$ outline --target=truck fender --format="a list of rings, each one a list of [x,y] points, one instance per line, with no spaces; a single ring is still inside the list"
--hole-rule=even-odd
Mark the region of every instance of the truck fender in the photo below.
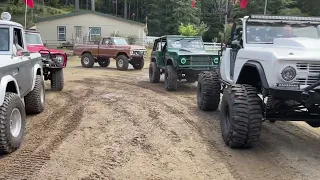
[[[15,78],[10,75],[7,75],[1,78],[0,87],[0,105],[1,107],[4,101],[5,96],[8,83],[13,82],[15,86],[15,89],[14,89],[18,95],[19,96],[20,96],[20,92],[18,87],[19,87],[17,82]]]
[[[175,61],[170,57],[166,57],[165,61],[165,65],[169,64],[167,63],[171,61],[173,66],[176,67],[177,67],[176,61]]]
[[[33,70],[33,78],[31,90],[32,91],[35,85],[36,79],[36,77],[37,75],[41,75],[42,77],[43,78],[44,78],[43,75],[42,69],[40,63],[39,65],[38,63],[34,65]]]
[[[260,79],[264,88],[268,89],[269,87],[265,74],[263,66],[258,62],[256,61],[250,60],[246,62],[242,67],[242,68],[240,72],[240,76],[242,72],[245,67],[251,67],[256,69],[260,77]],[[239,79],[238,77],[237,84],[239,80]]]

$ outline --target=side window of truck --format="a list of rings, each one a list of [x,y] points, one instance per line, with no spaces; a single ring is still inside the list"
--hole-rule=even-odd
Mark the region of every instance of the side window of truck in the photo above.
[[[159,48],[159,41],[155,41],[153,47],[153,51],[160,51],[158,50]]]
[[[111,43],[111,42],[110,38],[104,38],[102,42],[102,45],[110,45]]]
[[[24,45],[22,33],[22,30],[18,28],[14,28],[14,45],[16,45],[17,50],[19,50],[24,49]]]

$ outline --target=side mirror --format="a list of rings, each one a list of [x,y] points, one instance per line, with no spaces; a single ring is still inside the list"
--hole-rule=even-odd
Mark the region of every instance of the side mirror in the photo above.
[[[241,44],[240,46],[240,41],[235,40],[231,42],[231,44],[236,46],[237,47],[242,48]]]
[[[43,43],[44,46],[46,46],[46,43]]]
[[[30,52],[29,51],[25,51],[25,50],[21,52],[23,56],[30,56]]]

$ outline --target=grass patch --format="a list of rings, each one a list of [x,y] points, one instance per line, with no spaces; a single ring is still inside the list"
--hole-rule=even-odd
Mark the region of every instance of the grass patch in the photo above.
[[[27,14],[27,28],[29,28],[35,25],[35,20],[40,17],[46,17],[56,15],[69,13],[73,11],[73,7],[62,7],[61,9],[57,8],[52,8],[52,7],[35,4],[34,8],[32,9],[29,8]],[[25,14],[25,5],[23,1],[19,2],[17,5],[10,3],[0,3],[0,11],[3,12],[9,12],[12,16],[12,21],[18,22],[19,23],[24,26],[25,22],[24,18]]]

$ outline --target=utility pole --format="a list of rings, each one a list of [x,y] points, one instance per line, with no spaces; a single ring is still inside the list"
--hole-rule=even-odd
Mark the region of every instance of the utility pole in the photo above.
[[[264,15],[266,15],[267,7],[268,0],[265,0]]]
[[[124,0],[124,18],[127,19],[128,18],[127,14],[128,10],[128,4],[127,0]]]
[[[75,0],[75,7],[76,11],[79,11],[80,10],[79,5],[79,0]]]
[[[95,11],[95,0],[91,0],[91,10],[94,11]]]
[[[225,34],[227,30],[228,18],[228,12],[229,0],[226,0],[226,6],[225,19],[225,25],[224,32]]]

